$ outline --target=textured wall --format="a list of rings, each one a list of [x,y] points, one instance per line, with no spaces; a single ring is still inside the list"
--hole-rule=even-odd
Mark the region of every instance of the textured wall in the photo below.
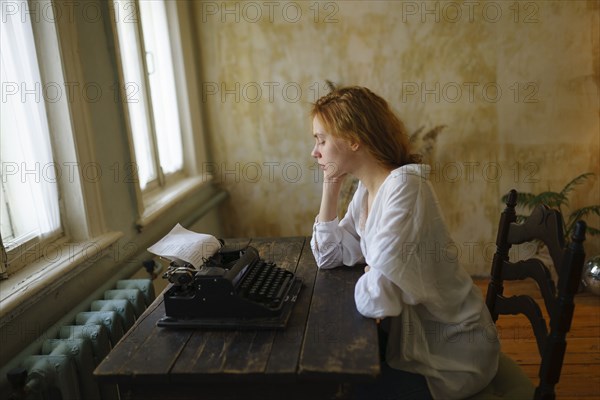
[[[462,261],[473,275],[487,272],[501,205],[499,197],[511,188],[530,191],[558,190],[574,176],[591,170],[600,176],[599,82],[600,78],[599,1],[457,2],[399,1],[277,2],[196,2],[194,17],[201,65],[201,88],[207,129],[210,134],[211,160],[203,168],[212,171],[232,195],[222,214],[229,236],[308,235],[320,201],[320,181],[309,153],[313,143],[308,112],[311,102],[327,92],[324,80],[367,86],[389,100],[411,131],[444,124],[431,161],[434,168],[433,181],[453,235],[461,251]],[[575,206],[600,202],[600,186],[598,178],[578,188],[571,202]],[[600,253],[598,238],[588,241],[588,253]],[[598,227],[598,217],[589,220]]]

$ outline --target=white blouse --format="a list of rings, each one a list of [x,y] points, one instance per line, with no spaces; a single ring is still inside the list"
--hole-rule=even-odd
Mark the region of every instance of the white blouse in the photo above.
[[[495,326],[484,303],[481,292],[458,262],[458,248],[451,239],[431,184],[427,179],[430,169],[427,165],[409,164],[392,171],[378,190],[367,216],[367,192],[363,184],[359,185],[342,221],[318,222],[314,224],[311,247],[319,268],[331,268],[365,263],[371,267],[357,282],[355,288],[355,300],[358,311],[366,317],[377,318],[392,317],[386,356],[387,363],[394,368],[424,375],[434,398],[448,399],[463,398],[478,392],[490,382],[498,369],[499,343]]]

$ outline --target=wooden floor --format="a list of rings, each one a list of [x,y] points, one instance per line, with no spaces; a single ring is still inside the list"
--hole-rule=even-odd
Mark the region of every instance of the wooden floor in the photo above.
[[[557,386],[557,399],[600,399],[600,297],[584,292],[577,295],[575,301],[576,305],[572,326],[567,338],[567,348],[560,380]],[[532,380],[537,383],[537,375],[539,367],[539,358],[532,330],[525,316],[500,316],[497,325],[502,346],[502,351],[518,362]],[[528,281],[521,282],[507,282],[505,286],[505,295],[520,294],[530,294],[541,302],[541,296],[534,281]],[[475,280],[485,295],[487,289],[487,280]]]

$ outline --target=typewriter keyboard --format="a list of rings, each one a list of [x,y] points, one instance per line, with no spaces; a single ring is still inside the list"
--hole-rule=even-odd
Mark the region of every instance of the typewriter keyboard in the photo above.
[[[246,273],[243,279],[239,284],[238,289],[238,294],[251,300],[265,305],[272,308],[277,308],[284,299],[289,287],[292,282],[294,277],[293,273],[282,268],[278,267],[271,263],[266,263],[261,260],[253,265]]]

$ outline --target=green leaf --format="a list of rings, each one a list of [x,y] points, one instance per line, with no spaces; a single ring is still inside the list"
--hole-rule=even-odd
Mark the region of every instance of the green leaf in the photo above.
[[[585,173],[578,176],[572,180],[565,186],[561,192],[562,195],[566,197],[574,188],[575,186],[583,183],[590,177],[595,175],[594,173],[588,172],[589,173]]]
[[[532,198],[526,203],[526,207],[533,208],[539,204],[544,204],[552,208],[559,208],[563,205],[568,203],[568,198],[561,193],[552,192],[548,191],[547,192],[543,192]]]
[[[600,229],[595,228],[590,226],[587,226],[586,229],[586,233],[592,236],[599,235],[600,233]]]
[[[570,220],[573,219],[579,220],[591,214],[595,214],[600,216],[600,205],[596,205],[592,206],[589,206],[583,207],[572,212],[569,217]]]
[[[572,212],[569,216],[568,222],[568,226],[573,227],[577,221],[585,218],[589,215],[594,214],[600,216],[600,205],[596,205],[592,206],[587,206],[576,210]]]
[[[600,230],[596,228],[590,226],[586,226],[586,235],[589,239],[590,236],[600,235]],[[569,241],[571,240],[571,236],[573,235],[575,227],[574,223],[569,230],[569,232],[565,235],[565,239]]]

